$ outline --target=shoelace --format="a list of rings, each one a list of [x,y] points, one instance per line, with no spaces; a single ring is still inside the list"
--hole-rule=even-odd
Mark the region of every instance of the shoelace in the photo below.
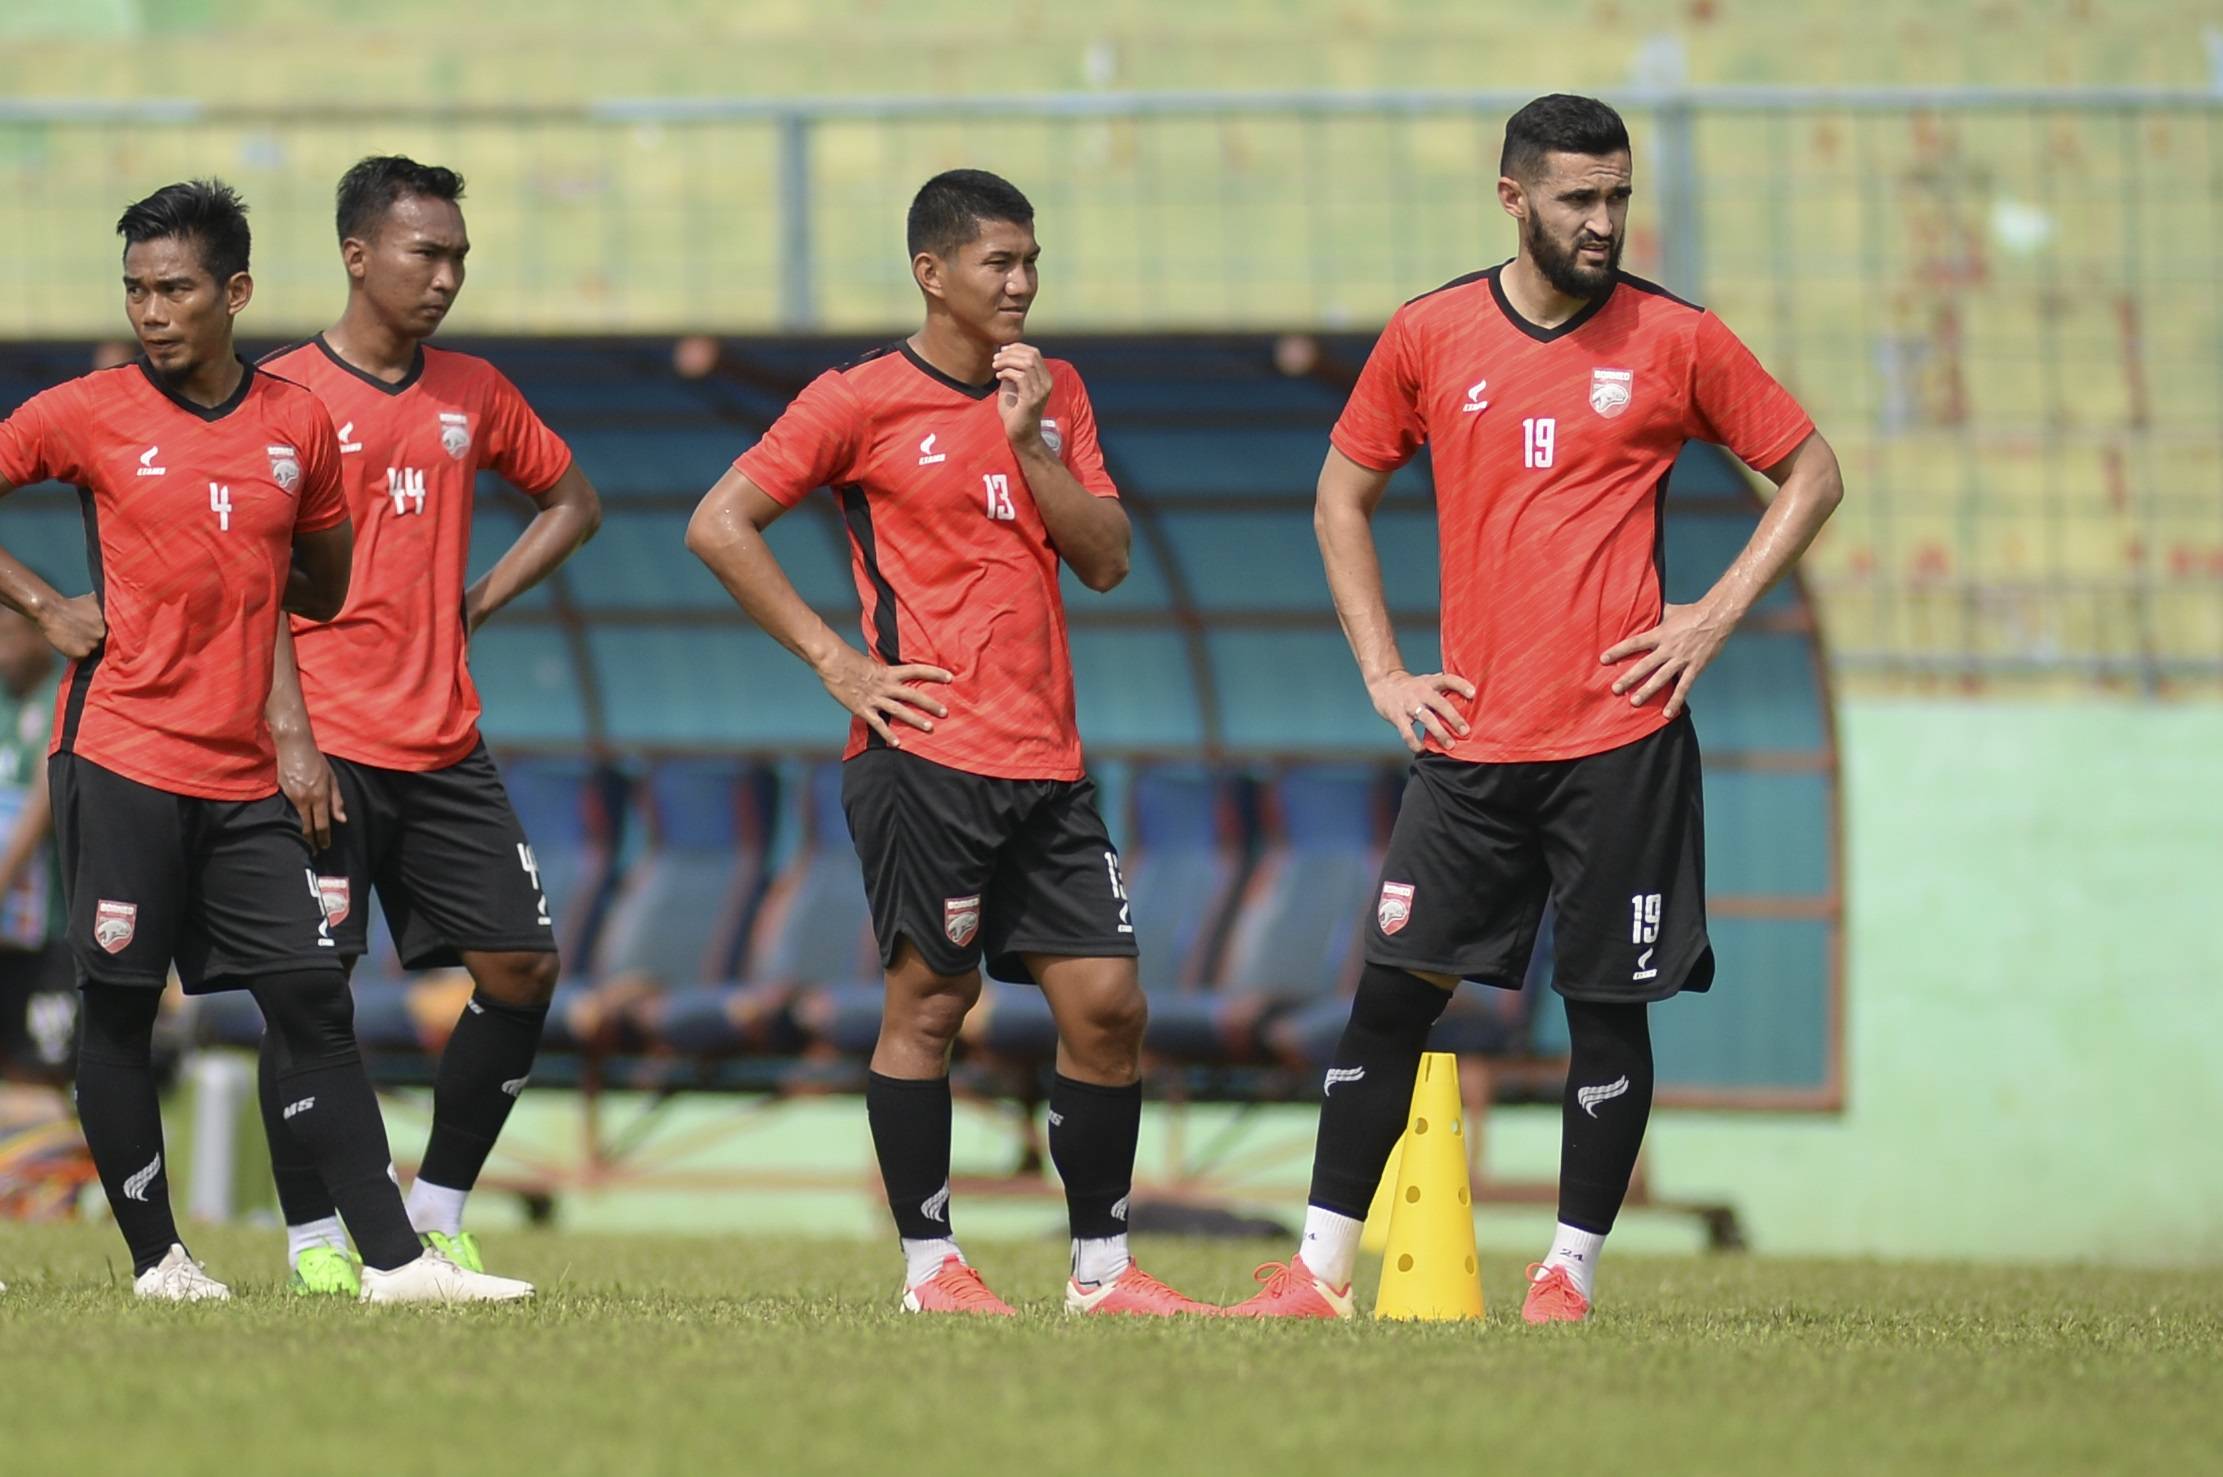
[[[966,1264],[961,1263],[952,1268],[947,1268],[935,1278],[955,1303],[961,1307],[972,1307],[999,1304],[1000,1300],[986,1286],[976,1269]]]
[[[1541,1288],[1540,1298],[1556,1307],[1570,1311],[1580,1311],[1583,1306],[1581,1296],[1570,1275],[1560,1268],[1554,1267],[1547,1270],[1542,1262],[1528,1265],[1526,1272],[1532,1286]],[[1545,1274],[1539,1279],[1539,1272]]]
[[[1257,1296],[1268,1299],[1284,1297],[1296,1286],[1297,1278],[1293,1263],[1268,1261],[1254,1268],[1253,1277],[1255,1281],[1263,1284],[1262,1290]]]

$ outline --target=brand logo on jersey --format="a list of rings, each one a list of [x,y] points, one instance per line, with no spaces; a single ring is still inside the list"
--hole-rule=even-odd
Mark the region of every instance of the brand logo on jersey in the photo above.
[[[945,899],[944,918],[944,931],[951,943],[961,948],[970,943],[977,933],[980,922],[981,899],[979,895]]]
[[[1578,1103],[1588,1116],[1595,1118],[1597,1106],[1627,1093],[1631,1085],[1627,1076],[1623,1075],[1613,1082],[1606,1084],[1579,1088],[1577,1093]]]
[[[1403,929],[1411,916],[1415,892],[1415,885],[1385,882],[1382,887],[1377,910],[1378,925],[1385,935],[1394,935]]]
[[[159,445],[151,445],[138,457],[139,465],[135,474],[141,477],[166,476],[166,467],[153,464],[159,453]]]
[[[938,439],[938,434],[927,434],[919,444],[919,452],[918,465],[923,466],[938,464],[946,461],[947,454],[935,450]]]
[[[1594,368],[1589,402],[1594,411],[1606,418],[1616,418],[1627,409],[1633,396],[1633,373],[1625,370]]]
[[[297,488],[301,475],[301,468],[295,448],[285,445],[273,445],[265,447],[269,459],[272,478],[282,490],[290,494]]]
[[[1045,418],[1040,422],[1040,432],[1045,445],[1052,455],[1061,456],[1063,447],[1062,434],[1056,420]]]
[[[316,879],[317,890],[327,924],[338,925],[347,919],[351,911],[351,891],[349,879],[345,876],[318,875]]]
[[[1462,413],[1476,413],[1487,409],[1489,403],[1483,396],[1488,387],[1488,381],[1484,379],[1476,382],[1467,389],[1465,402],[1462,407]]]
[[[471,435],[467,414],[442,411],[439,415],[441,445],[451,458],[461,459],[471,448]]]
[[[354,432],[354,423],[350,421],[339,427],[337,433],[340,451],[344,454],[360,453],[363,449],[362,442],[352,440]]]
[[[119,953],[130,944],[135,936],[138,909],[136,904],[100,898],[97,903],[93,933],[95,941],[109,954]]]

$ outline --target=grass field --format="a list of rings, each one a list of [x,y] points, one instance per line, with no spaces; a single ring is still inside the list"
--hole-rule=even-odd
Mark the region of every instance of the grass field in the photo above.
[[[243,1295],[232,1306],[144,1307],[129,1299],[111,1229],[1,1226],[0,1471],[98,1470],[226,1473],[329,1471],[1092,1473],[1573,1471],[1651,1476],[1687,1472],[2136,1472],[2197,1470],[2222,1444],[2223,1273],[2146,1274],[1737,1259],[1615,1259],[1606,1270],[1611,1310],[1589,1328],[1528,1329],[1512,1316],[1518,1264],[1485,1260],[1493,1318],[1484,1326],[1080,1324],[1054,1311],[1063,1247],[1049,1241],[975,1246],[973,1258],[1028,1314],[1018,1325],[909,1319],[893,1310],[891,1247],[824,1241],[515,1234],[494,1243],[497,1264],[541,1283],[536,1305],[495,1311],[367,1310],[279,1295],[270,1234],[201,1231],[195,1249]],[[1200,1296],[1233,1299],[1270,1246],[1161,1241],[1143,1246],[1150,1266]]]

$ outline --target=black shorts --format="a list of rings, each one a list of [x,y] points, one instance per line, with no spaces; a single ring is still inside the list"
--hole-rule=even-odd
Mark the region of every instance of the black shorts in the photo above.
[[[330,760],[348,820],[334,827],[332,843],[316,857],[316,869],[341,956],[353,960],[366,953],[368,896],[375,889],[405,969],[457,968],[463,951],[554,952],[557,945],[538,864],[494,764],[481,742],[467,757],[446,768],[422,772],[385,769],[335,757]]]
[[[259,977],[308,969],[339,969],[341,959],[324,914],[299,817],[282,794],[237,802],[184,796],[138,783],[73,754],[62,753],[48,761],[54,818],[69,911],[67,941],[81,976],[102,983],[162,988],[173,961],[189,994],[245,986]]]
[[[1414,760],[1387,852],[1366,954],[1370,962],[1520,989],[1547,899],[1556,907],[1554,985],[1566,997],[1591,1001],[1648,1001],[1710,988],[1714,966],[1705,915],[1702,788],[1698,745],[1687,713],[1648,738],[1602,753],[1569,760],[1475,764],[1432,755]]]
[[[1097,809],[1092,781],[1013,780],[974,775],[891,749],[874,748],[846,762],[843,774],[843,806],[859,854],[883,965],[892,965],[901,939],[909,938],[937,974],[961,975],[978,968],[984,956],[995,979],[1034,983],[1021,955],[1028,953],[1081,957],[1133,957],[1138,952],[1118,856]]]

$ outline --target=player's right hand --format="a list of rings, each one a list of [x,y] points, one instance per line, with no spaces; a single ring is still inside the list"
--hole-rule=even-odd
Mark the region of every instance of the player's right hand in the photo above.
[[[43,636],[62,654],[74,660],[85,658],[102,643],[106,635],[105,621],[97,597],[89,593],[76,597],[66,598],[46,607],[37,620]]]
[[[304,834],[315,851],[322,852],[331,844],[333,825],[346,823],[343,800],[328,759],[312,742],[280,740],[277,745],[278,774],[281,790],[298,812]]]
[[[1447,694],[1455,694],[1471,700],[1477,691],[1470,681],[1452,674],[1439,672],[1418,676],[1394,669],[1369,684],[1369,695],[1378,714],[1396,730],[1411,753],[1422,753],[1424,744],[1415,731],[1416,723],[1446,751],[1455,746],[1454,736],[1465,737],[1471,729]]]
[[[947,717],[947,707],[912,684],[921,683],[948,684],[954,674],[937,667],[914,664],[885,666],[844,643],[839,656],[820,677],[830,694],[848,710],[862,720],[891,747],[900,748],[902,743],[889,726],[891,719],[928,733],[934,731],[930,718]]]

